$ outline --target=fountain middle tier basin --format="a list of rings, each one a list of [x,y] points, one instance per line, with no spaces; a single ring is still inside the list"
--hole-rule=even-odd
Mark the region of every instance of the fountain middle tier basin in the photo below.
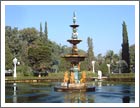
[[[70,63],[77,62],[84,61],[84,60],[86,56],[84,55],[80,55],[76,54],[78,55],[66,54],[68,55],[64,55],[63,58],[67,59],[65,60],[72,62]]]

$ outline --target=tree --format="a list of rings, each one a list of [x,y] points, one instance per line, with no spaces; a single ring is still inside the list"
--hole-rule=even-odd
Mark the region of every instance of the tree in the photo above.
[[[30,46],[33,42],[34,41],[38,38],[39,33],[38,32],[35,28],[26,28],[22,30],[20,30],[20,37],[22,41],[27,41],[28,42],[28,46]]]
[[[96,58],[95,56],[96,61],[95,66],[95,71],[98,71],[102,65],[105,61],[105,59],[100,52],[97,56]]]
[[[88,63],[88,70],[91,70],[92,68],[92,64],[91,63],[94,59],[93,47],[92,38],[88,37],[87,39],[88,47],[87,57]]]
[[[130,55],[130,63],[131,69],[134,69],[135,65],[135,45],[136,44],[132,45],[129,47]]]
[[[120,58],[118,54],[114,54],[113,59],[114,63],[116,64],[116,63]]]
[[[5,47],[5,69],[12,69],[13,67],[12,63],[13,65],[13,61],[11,60],[13,60],[13,56],[11,52],[9,47],[8,46],[6,42]]]
[[[60,58],[60,62],[58,66],[60,72],[61,71],[68,71],[70,68],[70,62],[66,61],[65,58]]]
[[[44,31],[46,40],[48,40],[48,33],[47,22],[45,22],[45,30]]]
[[[121,60],[120,59],[117,63],[117,65],[114,71],[115,74],[116,72],[119,73],[126,73],[127,68],[128,70],[128,66],[126,62],[127,61]]]
[[[5,29],[5,34],[6,44],[7,44],[9,48],[11,53],[15,56],[19,55],[21,50],[20,51],[21,47],[21,42],[19,38],[19,32],[17,27],[14,27],[13,30],[10,26],[6,26]]]
[[[113,50],[109,50],[109,52],[108,50],[105,57],[105,61],[108,65],[108,63],[112,66],[110,67],[111,71],[114,71],[117,67],[117,63],[119,60],[119,55],[118,54],[114,54],[114,51]]]
[[[101,65],[100,63],[99,70],[101,70],[103,73],[103,75],[107,75],[108,71],[108,70],[107,66],[105,62],[104,61]]]
[[[97,61],[99,64],[103,64],[101,63],[105,60],[104,59],[101,53],[100,52],[97,56]]]
[[[128,65],[128,69],[126,69],[126,73],[130,72],[130,59],[129,48],[128,35],[127,31],[127,27],[124,21],[123,20],[122,29],[123,30],[122,33],[123,38],[122,49],[122,60],[126,61],[127,65]]]
[[[37,70],[42,71],[45,69],[46,69],[50,68],[51,60],[51,52],[49,47],[47,46],[38,46],[36,47],[30,47],[28,51],[28,56],[29,62],[33,70]]]
[[[44,36],[43,35],[42,28],[42,23],[40,23],[40,37]]]
[[[12,30],[11,26],[6,26],[5,29],[5,37],[6,35],[9,39],[12,35]]]
[[[114,54],[113,50],[109,50],[108,52],[107,50],[106,57],[106,62],[108,58],[109,62],[106,63],[114,64],[113,63],[113,58]]]

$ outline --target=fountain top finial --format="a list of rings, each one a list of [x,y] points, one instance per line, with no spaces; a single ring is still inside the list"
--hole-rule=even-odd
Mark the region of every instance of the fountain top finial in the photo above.
[[[76,24],[76,12],[74,10],[73,15],[73,23]]]
[[[74,11],[73,14],[74,17],[76,17],[76,11]]]

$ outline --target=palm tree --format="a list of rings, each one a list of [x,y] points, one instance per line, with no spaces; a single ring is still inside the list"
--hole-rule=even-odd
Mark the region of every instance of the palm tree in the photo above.
[[[111,66],[111,70],[114,70],[117,66],[117,62],[119,59],[119,58],[118,54],[114,54],[113,50],[108,50],[110,51],[107,51],[105,58],[106,59],[106,63],[109,63]]]
[[[106,57],[105,58],[107,63],[113,64],[113,58],[114,54],[113,50],[109,50],[108,52],[107,50]],[[108,62],[108,60],[109,60],[109,61]]]
[[[97,61],[99,64],[99,65],[103,63],[104,59],[101,53],[100,52],[97,56]]]

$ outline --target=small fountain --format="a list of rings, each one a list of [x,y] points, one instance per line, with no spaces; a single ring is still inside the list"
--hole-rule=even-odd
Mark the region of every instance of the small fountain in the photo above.
[[[76,24],[76,16],[74,11],[73,16],[73,24],[69,26],[72,27],[72,31],[73,30],[71,39],[66,40],[71,44],[73,45],[72,48],[72,49],[71,53],[63,56],[66,60],[67,61],[71,63],[70,74],[66,71],[64,74],[64,79],[62,84],[61,82],[61,86],[58,86],[54,87],[54,90],[57,91],[64,91],[75,90],[90,91],[95,91],[95,87],[87,87],[86,82],[86,73],[84,72],[82,72],[81,77],[80,79],[80,62],[84,60],[86,56],[78,53],[77,43],[78,44],[83,40],[78,39],[77,27],[78,27],[80,26]]]

